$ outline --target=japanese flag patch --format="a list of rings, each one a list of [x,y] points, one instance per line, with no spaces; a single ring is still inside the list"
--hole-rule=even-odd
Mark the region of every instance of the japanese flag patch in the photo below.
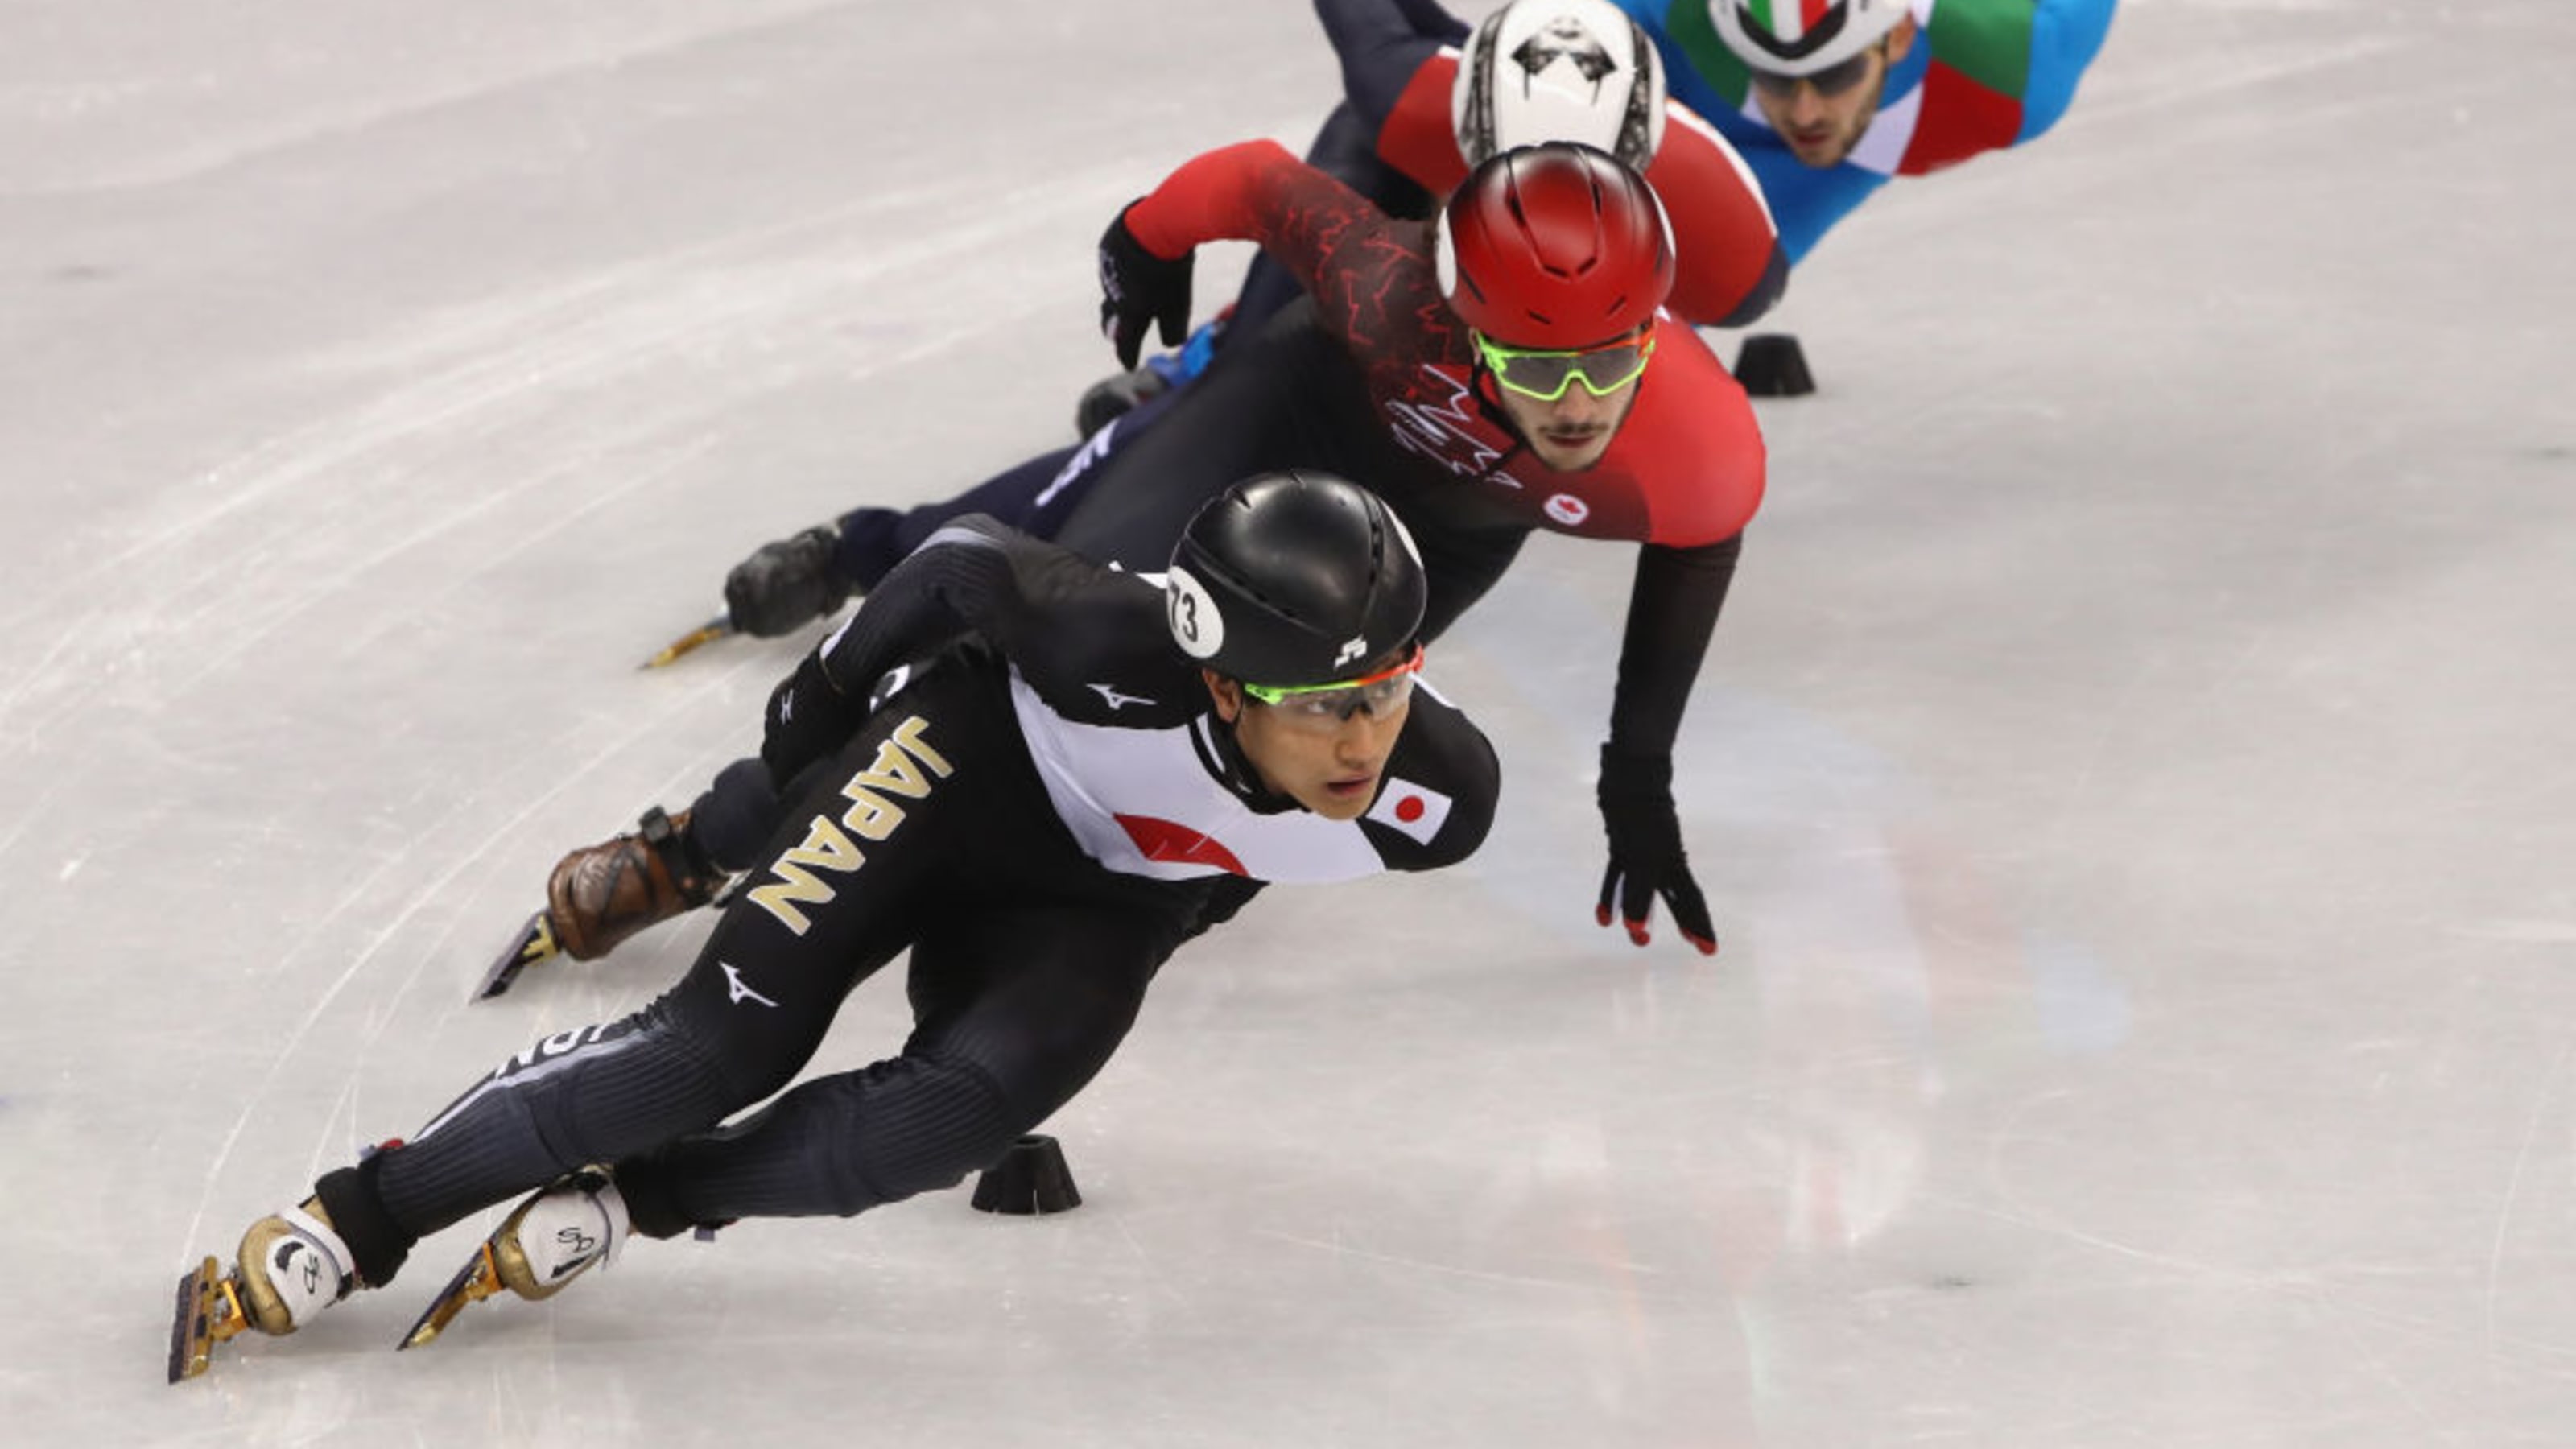
[[[1378,799],[1365,818],[1391,827],[1427,847],[1437,837],[1452,808],[1452,798],[1444,794],[1399,778],[1390,777],[1381,790]]]

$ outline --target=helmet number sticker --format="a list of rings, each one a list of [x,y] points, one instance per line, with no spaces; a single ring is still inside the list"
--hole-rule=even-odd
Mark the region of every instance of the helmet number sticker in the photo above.
[[[1224,644],[1225,624],[1213,596],[1188,571],[1176,565],[1170,568],[1165,581],[1169,629],[1177,645],[1192,658],[1204,660],[1214,657]]]

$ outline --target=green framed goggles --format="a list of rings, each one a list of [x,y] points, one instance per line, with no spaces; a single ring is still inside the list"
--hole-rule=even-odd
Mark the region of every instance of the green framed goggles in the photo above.
[[[1414,679],[1424,664],[1424,648],[1416,642],[1407,658],[1388,668],[1357,679],[1305,686],[1265,686],[1246,683],[1241,686],[1247,696],[1273,709],[1290,723],[1328,729],[1350,719],[1354,713],[1364,710],[1373,718],[1382,718],[1409,700]]]
[[[1535,400],[1552,402],[1561,398],[1578,380],[1593,397],[1605,396],[1631,384],[1641,376],[1654,352],[1654,332],[1651,324],[1640,334],[1593,348],[1569,350],[1515,349],[1476,332],[1473,338],[1485,365],[1502,387]]]

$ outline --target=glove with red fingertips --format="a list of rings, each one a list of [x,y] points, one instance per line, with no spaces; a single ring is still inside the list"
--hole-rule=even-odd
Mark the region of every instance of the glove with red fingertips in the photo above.
[[[1608,836],[1609,859],[1596,908],[1596,922],[1605,927],[1620,920],[1633,943],[1641,947],[1651,942],[1651,914],[1658,897],[1669,907],[1676,929],[1705,956],[1717,953],[1718,943],[1705,900],[1688,867],[1671,790],[1672,763],[1668,755],[1643,756],[1606,743],[1602,748],[1597,796]]]

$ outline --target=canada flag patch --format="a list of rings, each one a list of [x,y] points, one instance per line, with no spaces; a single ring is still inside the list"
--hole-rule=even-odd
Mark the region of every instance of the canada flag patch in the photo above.
[[[1437,837],[1452,807],[1452,798],[1442,793],[1398,778],[1390,777],[1365,818],[1390,827],[1427,846]]]

